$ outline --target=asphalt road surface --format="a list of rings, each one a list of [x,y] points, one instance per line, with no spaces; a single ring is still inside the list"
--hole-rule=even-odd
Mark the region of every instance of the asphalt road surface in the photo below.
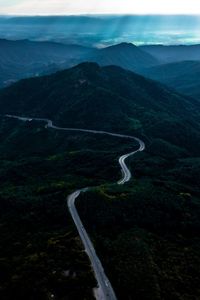
[[[97,300],[117,300],[116,296],[111,284],[105,273],[102,265],[96,253],[93,245],[88,234],[85,229],[76,209],[75,202],[76,200],[82,192],[87,192],[90,188],[85,188],[76,191],[68,196],[67,199],[68,208],[78,231],[80,237],[83,243],[86,252],[91,262],[92,267],[98,284],[98,288],[95,294]],[[9,118],[14,118],[26,122],[31,122],[32,120],[46,122],[45,128],[51,128],[56,130],[67,131],[74,131],[90,133],[107,135],[120,138],[133,140],[137,142],[139,146],[137,150],[121,156],[119,159],[119,164],[121,168],[122,178],[118,182],[119,185],[122,185],[131,180],[132,175],[125,161],[131,156],[135,155],[137,152],[141,152],[145,149],[145,145],[143,141],[135,137],[127,135],[111,133],[106,131],[101,131],[84,129],[70,128],[66,128],[55,126],[51,120],[43,118],[39,118],[23,117],[12,115],[5,115]]]

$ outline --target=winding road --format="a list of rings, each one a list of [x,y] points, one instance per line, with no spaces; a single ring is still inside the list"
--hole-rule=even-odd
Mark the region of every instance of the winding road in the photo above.
[[[69,211],[72,217],[84,246],[87,254],[91,262],[92,266],[96,279],[98,283],[98,288],[95,292],[95,296],[97,300],[115,300],[117,299],[111,284],[105,273],[102,265],[96,253],[93,245],[90,239],[88,234],[85,229],[76,209],[75,202],[81,193],[89,190],[89,188],[83,188],[85,189],[80,189],[74,192],[67,197],[67,202]],[[123,155],[119,158],[119,164],[121,168],[122,178],[118,182],[119,185],[123,185],[130,180],[132,176],[130,171],[125,162],[126,159],[145,149],[145,145],[143,141],[135,137],[127,135],[111,133],[106,131],[101,131],[84,129],[70,128],[66,128],[55,126],[51,120],[43,118],[39,118],[23,117],[12,115],[5,115],[9,118],[14,118],[25,122],[34,120],[37,121],[41,121],[46,123],[45,128],[51,128],[56,130],[67,131],[74,131],[90,133],[107,135],[120,138],[126,139],[130,139],[135,141],[139,144],[139,148],[136,150],[127,154]]]

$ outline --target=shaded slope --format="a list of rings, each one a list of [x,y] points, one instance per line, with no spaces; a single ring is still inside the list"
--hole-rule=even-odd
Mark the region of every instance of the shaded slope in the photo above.
[[[0,109],[1,113],[47,117],[53,120],[63,126],[96,129],[103,129],[118,132],[136,133],[141,136],[145,135],[149,138],[153,137],[165,139],[184,148],[185,147],[196,151],[199,147],[199,113],[200,103],[196,100],[185,97],[170,90],[155,82],[133,73],[114,66],[100,68],[97,64],[89,63],[85,63],[68,70],[44,77],[24,80],[0,92]]]
[[[129,70],[135,71],[143,68],[152,66],[158,64],[158,61],[151,55],[142,50],[131,43],[122,43],[120,44],[108,47],[105,48],[95,52],[94,55],[89,57],[89,60],[96,62],[101,65],[103,66],[110,65],[116,65]]]
[[[167,46],[161,45],[148,45],[140,46],[140,48],[156,58],[161,62],[164,63],[176,62],[188,60],[188,59],[193,60],[199,61],[200,59],[200,45],[196,44],[198,45],[171,45]]]
[[[1,72],[0,79],[0,87],[7,85],[19,79],[34,76],[44,71],[51,72],[52,64],[56,64],[55,69],[59,69],[59,66],[65,63],[65,67],[72,65],[74,60],[77,60],[86,55],[91,49],[87,48],[77,45],[65,45],[53,42],[34,42],[27,40],[12,41],[0,39],[0,68]]]
[[[157,80],[182,93],[198,98],[200,98],[200,62],[196,61],[185,61],[181,62],[166,64],[146,69],[142,74],[152,79]]]

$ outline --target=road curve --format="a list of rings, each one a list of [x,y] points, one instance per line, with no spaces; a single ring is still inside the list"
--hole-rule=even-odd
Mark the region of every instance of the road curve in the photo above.
[[[92,266],[96,279],[98,283],[98,294],[96,294],[96,300],[115,300],[117,299],[111,284],[105,273],[102,265],[96,253],[93,245],[85,229],[76,209],[75,202],[78,197],[79,197],[80,193],[85,192],[89,190],[89,188],[83,188],[85,189],[80,189],[74,192],[67,197],[67,202],[69,211],[75,224],[88,256],[91,262]],[[9,118],[14,118],[23,121],[33,121],[31,120],[46,122],[45,128],[51,128],[56,130],[67,131],[76,131],[97,134],[109,135],[114,137],[130,139],[135,141],[139,143],[139,148],[136,150],[127,154],[123,155],[119,158],[119,162],[121,169],[122,174],[122,178],[118,182],[119,185],[123,185],[130,180],[132,176],[130,171],[125,162],[126,159],[135,154],[144,150],[145,146],[144,142],[137,138],[132,136],[120,134],[111,133],[106,131],[101,131],[84,129],[70,128],[66,128],[55,126],[51,120],[43,118],[39,118],[23,117],[12,115],[5,115]]]

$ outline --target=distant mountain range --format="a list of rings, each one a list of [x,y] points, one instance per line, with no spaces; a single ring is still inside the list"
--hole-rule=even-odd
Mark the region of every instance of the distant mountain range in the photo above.
[[[78,60],[92,50],[78,45],[66,45],[57,43],[49,42],[32,42],[27,40],[13,41],[6,40],[0,39],[0,86],[4,86],[23,78],[34,76],[36,76],[44,71],[55,70],[59,69],[58,65],[64,64],[65,68],[71,66],[74,60]],[[56,64],[58,66],[54,69],[52,69],[52,64]]]
[[[189,15],[141,15],[89,15],[55,16],[0,16],[0,35],[2,38],[13,39],[48,40],[62,42],[69,44],[79,44],[93,47],[97,45],[109,46],[116,43],[135,41],[139,44],[169,44],[169,40],[174,45],[178,41],[182,44],[190,42],[200,41],[197,33],[199,21],[199,16]]]
[[[183,62],[178,62],[160,65],[149,68],[142,72],[144,76],[148,77],[155,80],[159,81],[176,90],[184,94],[200,99],[200,61],[181,61]]]
[[[85,61],[91,61],[99,63],[101,65],[117,65],[127,69],[135,71],[158,64],[157,60],[149,54],[140,49],[132,44],[124,43],[102,49],[87,48],[77,45],[68,45],[51,42],[33,42],[26,40],[14,41],[0,40],[0,87],[8,85],[22,78],[32,77],[40,75],[49,74],[69,67]]]
[[[148,138],[160,138],[185,149],[196,152],[200,147],[200,142],[198,138],[200,130],[199,122],[200,112],[200,101],[179,95],[158,83],[116,66],[101,67],[94,63],[84,63],[70,69],[48,76],[23,80],[5,89],[1,90],[0,95],[0,109],[2,114],[12,114],[47,117],[53,119],[57,123],[64,126],[84,128],[102,129],[119,132],[136,133],[141,136],[148,136]]]
[[[33,42],[26,40],[14,41],[0,40],[0,87],[5,87],[20,79],[25,78],[51,74],[56,72],[76,65],[82,62],[95,62],[102,66],[115,65],[131,71],[136,72],[146,77],[159,81],[184,94],[198,98],[200,97],[199,78],[200,68],[200,45],[190,46],[167,46],[157,45],[137,47],[131,43],[122,43],[101,49],[89,48],[77,45],[68,45],[51,42]]]
[[[98,51],[94,54],[95,55],[88,58],[92,61],[94,61],[103,66],[110,65],[116,65],[122,67],[122,68],[134,71],[140,70],[147,67],[148,66],[154,66],[159,64],[158,60],[151,55],[131,43],[122,43],[117,45],[116,45],[105,48]]]
[[[200,45],[198,44],[196,45],[174,45],[170,46],[158,45],[148,45],[140,46],[140,48],[156,58],[157,59],[162,63],[166,63],[177,62],[188,60],[200,61]]]

